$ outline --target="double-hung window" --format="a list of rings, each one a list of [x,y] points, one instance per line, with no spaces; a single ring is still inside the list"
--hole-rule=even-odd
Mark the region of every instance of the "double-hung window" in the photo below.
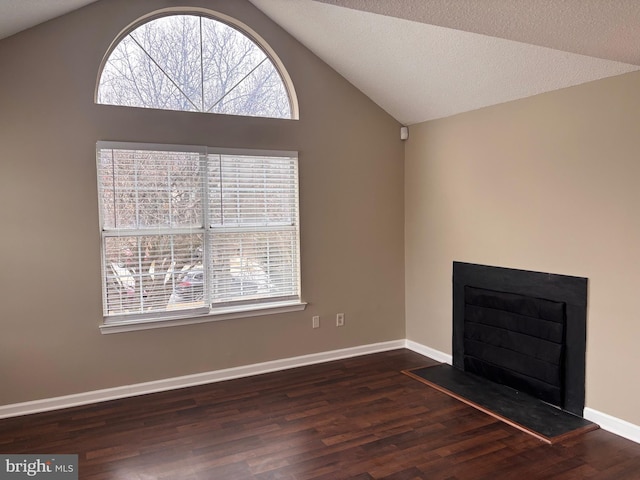
[[[179,319],[197,319],[205,316],[223,318],[297,309],[300,304],[300,282],[297,153],[291,152],[236,150],[196,147],[99,142],[97,146],[97,165],[101,231],[104,329],[108,330],[130,325],[163,326],[175,323]]]

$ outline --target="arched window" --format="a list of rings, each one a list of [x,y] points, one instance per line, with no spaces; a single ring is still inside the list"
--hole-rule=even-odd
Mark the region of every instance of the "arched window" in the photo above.
[[[301,310],[307,305],[301,300],[298,204],[298,154],[294,151],[256,150],[240,145],[233,149],[216,146],[97,142],[97,169],[100,216],[104,324],[99,328],[106,333]],[[277,56],[261,38],[247,26],[221,14],[215,19],[200,11],[156,11],[124,31],[115,41],[103,61],[94,101],[101,104],[195,112],[278,118],[298,118],[297,102],[291,81]]]
[[[268,54],[252,39],[234,27],[199,13],[167,15],[153,19],[137,27],[122,37],[112,50],[103,67],[99,81],[96,102],[102,104],[184,111],[280,118],[291,118],[295,116],[289,92],[281,75]]]

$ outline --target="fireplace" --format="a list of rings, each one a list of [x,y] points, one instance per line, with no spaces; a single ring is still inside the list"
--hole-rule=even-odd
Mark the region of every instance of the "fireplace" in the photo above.
[[[586,330],[587,278],[454,262],[453,269],[453,364],[456,368],[527,393],[562,409],[582,417],[584,407]]]

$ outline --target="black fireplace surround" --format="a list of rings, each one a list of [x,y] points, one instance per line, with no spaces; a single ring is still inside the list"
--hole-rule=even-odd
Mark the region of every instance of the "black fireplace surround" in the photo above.
[[[587,278],[453,262],[453,366],[526,393],[582,417],[584,405],[586,332]]]

